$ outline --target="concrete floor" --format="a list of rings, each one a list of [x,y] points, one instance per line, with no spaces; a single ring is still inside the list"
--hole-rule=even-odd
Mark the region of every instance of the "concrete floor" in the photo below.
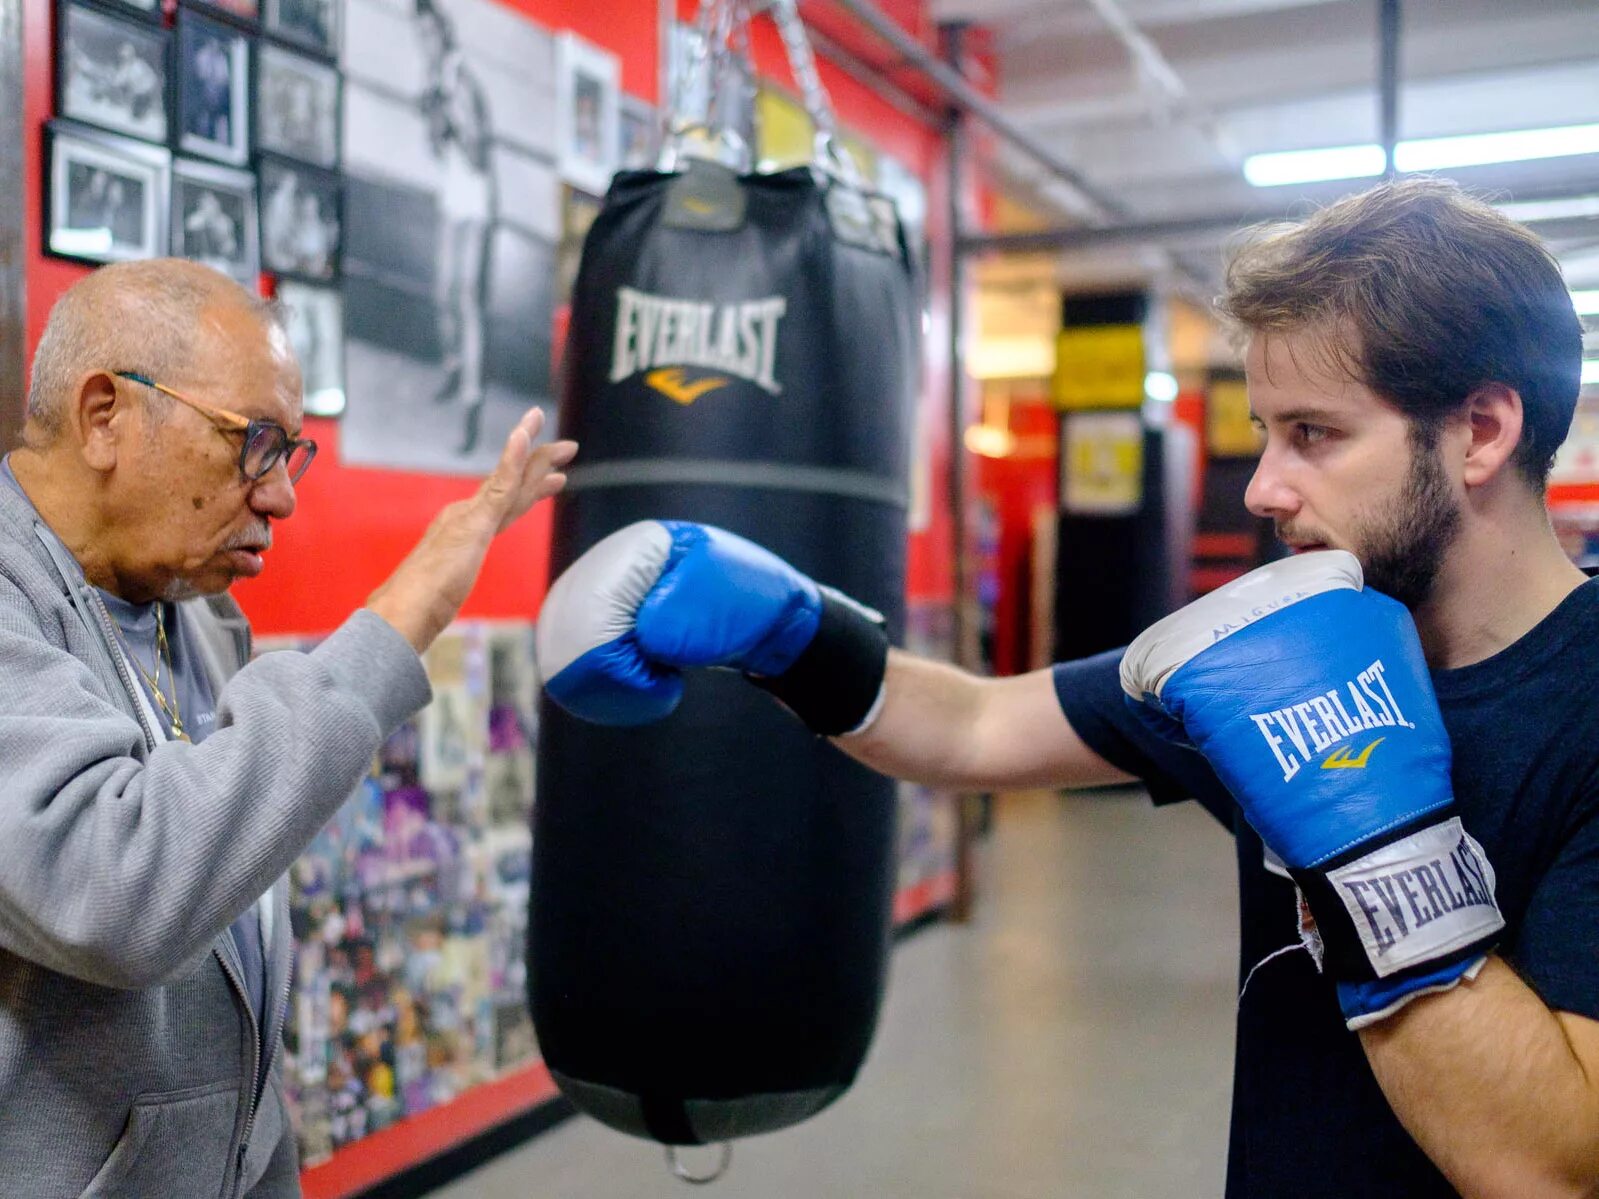
[[[1074,796],[1029,791],[1001,797],[993,839],[982,851],[979,910],[969,926],[934,925],[899,946],[874,1050],[853,1090],[826,1112],[797,1128],[737,1144],[729,1175],[705,1193],[712,1199],[1069,1199],[1187,1199],[1221,1194],[1224,1174],[1236,971],[1236,896],[1230,838],[1193,804],[1156,812],[1139,791]],[[579,1117],[435,1192],[436,1199],[682,1199],[691,1192],[669,1175],[661,1150]]]

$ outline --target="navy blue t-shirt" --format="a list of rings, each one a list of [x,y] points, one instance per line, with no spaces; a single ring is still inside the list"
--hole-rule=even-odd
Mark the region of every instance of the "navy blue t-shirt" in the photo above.
[[[1599,579],[1579,587],[1521,640],[1485,661],[1431,676],[1453,747],[1453,784],[1462,822],[1483,847],[1497,874],[1497,895],[1507,925],[1497,951],[1551,1008],[1599,1019]],[[1265,964],[1251,979],[1238,1011],[1227,1195],[1230,1199],[1397,1197],[1420,1199],[1457,1194],[1399,1123],[1372,1073],[1356,1034],[1345,1029],[1331,982],[1317,973],[1307,952],[1293,952]],[[1240,885],[1241,931],[1240,981],[1270,953],[1298,941],[1293,884],[1263,868],[1263,843],[1241,817],[1233,800],[1199,753],[1161,741],[1126,705],[1119,681],[1120,650],[1055,667],[1056,693],[1073,728],[1101,758],[1144,780],[1157,804],[1194,798],[1235,833]]]

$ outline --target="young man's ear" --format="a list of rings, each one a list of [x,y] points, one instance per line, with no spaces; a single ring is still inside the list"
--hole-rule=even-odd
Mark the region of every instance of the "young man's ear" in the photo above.
[[[1464,411],[1469,435],[1465,448],[1463,480],[1467,486],[1478,486],[1495,478],[1511,461],[1521,442],[1524,416],[1521,396],[1515,389],[1500,383],[1486,383],[1468,395]]]

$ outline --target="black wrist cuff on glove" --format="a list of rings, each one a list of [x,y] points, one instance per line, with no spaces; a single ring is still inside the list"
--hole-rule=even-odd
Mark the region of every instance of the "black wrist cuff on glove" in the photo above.
[[[809,645],[782,675],[769,677],[746,676],[756,685],[771,693],[794,712],[814,733],[833,737],[856,730],[873,710],[884,682],[889,643],[882,627],[853,602],[823,589],[819,628]]]
[[[1461,832],[1452,809],[1431,812],[1312,868],[1289,869],[1312,915],[1323,946],[1325,972],[1339,982],[1366,982],[1380,977],[1396,981],[1478,956],[1493,945],[1504,925],[1493,891],[1493,875],[1475,842]],[[1399,842],[1414,846],[1384,866],[1363,866]],[[1417,837],[1434,843],[1431,847],[1414,847]]]

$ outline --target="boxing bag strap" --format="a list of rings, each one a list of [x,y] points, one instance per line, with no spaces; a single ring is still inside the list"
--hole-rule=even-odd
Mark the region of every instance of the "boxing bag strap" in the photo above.
[[[800,656],[780,675],[768,677],[749,675],[750,681],[779,698],[813,733],[833,737],[863,731],[879,712],[889,649],[880,614],[830,587],[821,587],[822,605],[817,632]]]

